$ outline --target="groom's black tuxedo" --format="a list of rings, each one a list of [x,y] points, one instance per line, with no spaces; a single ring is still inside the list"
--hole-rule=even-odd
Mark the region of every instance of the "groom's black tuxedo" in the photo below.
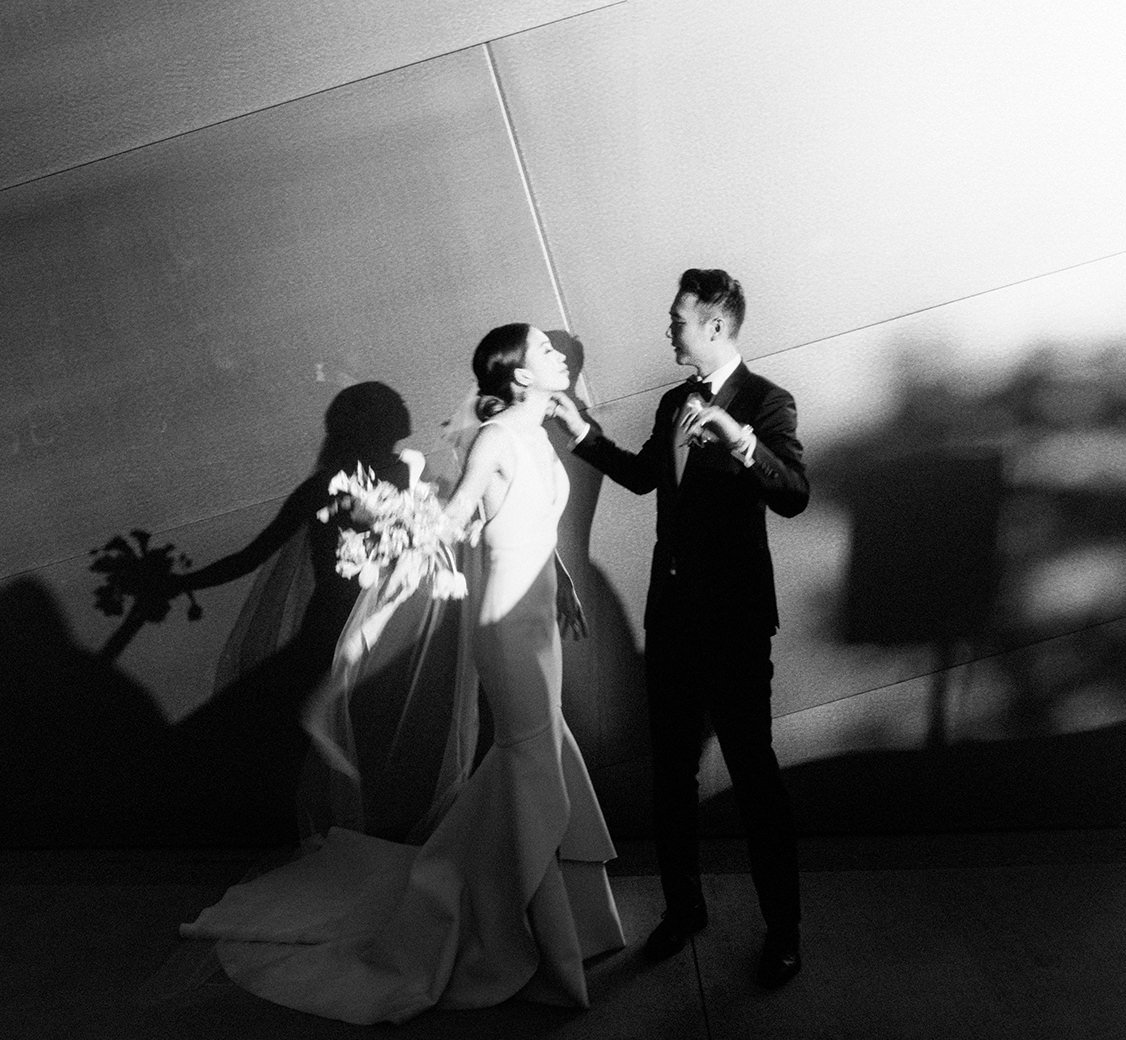
[[[774,929],[795,926],[799,917],[796,857],[790,808],[771,745],[770,680],[770,639],[779,623],[764,510],[791,517],[805,509],[809,494],[796,427],[796,411],[792,395],[740,364],[717,392],[712,403],[725,409],[739,424],[750,424],[757,438],[750,468],[718,442],[690,448],[679,483],[677,479],[677,417],[693,387],[692,380],[673,388],[660,399],[651,436],[637,453],[616,446],[595,425],[574,448],[576,454],[636,494],[657,491],[657,531],[645,617],[647,678],[654,757],[655,831],[666,899],[673,914],[700,902],[696,822],[698,769],[706,718],[710,720],[719,740],[749,836],[752,870],[765,920]]]

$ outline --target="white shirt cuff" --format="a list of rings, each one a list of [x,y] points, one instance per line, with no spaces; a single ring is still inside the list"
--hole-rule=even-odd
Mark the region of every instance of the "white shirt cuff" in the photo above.
[[[576,446],[584,440],[591,430],[591,425],[588,423],[584,423],[584,427],[580,433],[571,439],[568,447],[573,450]]]

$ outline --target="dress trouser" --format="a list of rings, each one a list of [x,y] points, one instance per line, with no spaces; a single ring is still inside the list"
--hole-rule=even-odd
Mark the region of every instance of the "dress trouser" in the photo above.
[[[668,912],[676,916],[700,901],[698,817],[698,770],[709,720],[718,739],[748,839],[752,875],[764,920],[770,929],[794,928],[801,917],[796,847],[791,805],[771,742],[770,684],[773,673],[770,635],[753,633],[730,625],[720,604],[711,611],[719,620],[675,612],[675,597],[670,603],[674,611],[659,611],[651,618],[646,639],[646,664],[653,761],[654,822],[657,854]]]

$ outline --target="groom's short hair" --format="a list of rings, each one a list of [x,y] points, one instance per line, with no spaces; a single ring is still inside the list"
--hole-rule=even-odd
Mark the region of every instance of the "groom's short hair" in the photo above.
[[[679,293],[695,295],[700,306],[722,313],[730,323],[732,339],[738,334],[744,319],[746,306],[740,282],[721,269],[688,269],[680,276]]]

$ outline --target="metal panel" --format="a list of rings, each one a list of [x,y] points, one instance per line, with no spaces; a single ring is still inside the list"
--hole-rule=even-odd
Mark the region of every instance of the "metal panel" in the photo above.
[[[687,0],[632,3],[508,39],[492,47],[576,332],[587,340],[591,389],[602,400],[658,385],[676,376],[663,334],[678,275],[687,267],[725,267],[743,281],[750,303],[742,344],[748,357],[838,333],[1126,249],[1126,141],[1121,114],[1126,107],[1126,68],[1117,51],[1126,33],[1126,9],[1112,0],[1078,5],[1002,2],[985,11],[971,0],[936,4],[881,0],[863,5],[717,2],[703,10]]]
[[[329,92],[0,194],[0,270],[5,379],[0,387],[0,477],[9,490],[0,509],[0,573],[7,574],[83,552],[130,525],[158,531],[287,493],[311,468],[322,439],[326,411],[341,388],[361,380],[380,380],[400,396],[405,413],[383,432],[428,448],[438,440],[438,425],[471,385],[470,353],[483,331],[504,320],[526,320],[553,329],[561,320],[484,55],[479,48]]]
[[[237,0],[216,4],[103,0],[87,5],[64,0],[9,0],[0,16],[0,185],[10,185],[268,107],[603,6],[606,1],[567,0],[438,0],[426,4],[423,16],[417,3],[332,0],[310,4],[276,0]]]

